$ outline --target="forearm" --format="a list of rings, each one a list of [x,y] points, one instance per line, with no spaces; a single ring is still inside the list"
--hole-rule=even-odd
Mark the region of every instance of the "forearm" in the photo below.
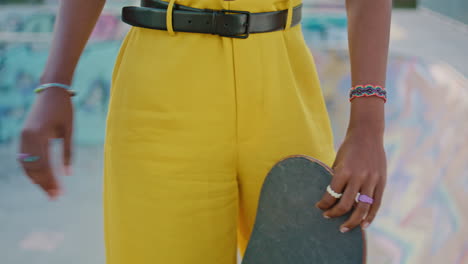
[[[392,3],[391,0],[347,0],[348,29],[349,47],[351,66],[352,86],[370,84],[385,87],[388,51],[391,14]],[[384,124],[384,104],[383,100],[377,97],[354,98],[351,104],[351,114],[350,118],[349,129],[356,129],[369,131],[381,137],[383,136]]]
[[[61,0],[60,5],[55,24],[53,36],[50,51],[46,65],[40,79],[40,83],[53,82],[71,84],[76,66],[84,48],[103,8],[106,0]]]

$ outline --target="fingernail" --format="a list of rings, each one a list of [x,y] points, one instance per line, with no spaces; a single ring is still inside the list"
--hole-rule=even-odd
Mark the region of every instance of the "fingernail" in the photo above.
[[[349,231],[349,228],[345,227],[341,227],[340,230],[341,233],[345,233],[345,232]]]
[[[49,195],[52,200],[54,200],[62,194],[62,191],[59,189],[52,189],[48,191]]]
[[[54,200],[58,197],[57,196],[56,190],[50,190],[49,192],[48,190],[49,198],[50,200]]]
[[[323,217],[327,219],[331,219],[330,218],[329,216],[324,214]]]
[[[362,226],[364,229],[368,227],[370,223],[368,222],[364,222],[363,226]]]
[[[65,165],[64,170],[65,171],[65,175],[69,176],[72,175],[72,169],[70,165]]]

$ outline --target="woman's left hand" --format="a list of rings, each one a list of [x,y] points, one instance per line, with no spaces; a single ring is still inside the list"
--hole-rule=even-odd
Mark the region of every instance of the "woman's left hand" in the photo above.
[[[356,128],[353,130],[349,130],[344,141],[338,151],[335,161],[333,165],[334,173],[331,185],[332,190],[338,193],[344,193],[340,199],[333,198],[327,191],[322,198],[315,206],[325,211],[323,215],[326,219],[344,215],[352,209],[358,192],[362,195],[366,195],[374,199],[372,204],[360,202],[356,205],[354,211],[348,220],[340,226],[340,231],[343,233],[361,224],[365,229],[374,219],[380,206],[386,182],[386,157],[382,137],[378,137],[367,129],[360,129]]]

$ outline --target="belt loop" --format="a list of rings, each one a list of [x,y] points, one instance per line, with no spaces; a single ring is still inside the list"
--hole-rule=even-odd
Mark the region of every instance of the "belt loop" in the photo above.
[[[173,22],[172,24],[173,18],[173,7],[175,3],[176,0],[170,0],[166,13],[166,24],[167,30],[169,34],[169,35],[174,36],[175,34],[173,28]]]
[[[288,9],[286,23],[285,30],[289,29],[290,28],[292,23],[293,7],[293,0],[288,0]]]

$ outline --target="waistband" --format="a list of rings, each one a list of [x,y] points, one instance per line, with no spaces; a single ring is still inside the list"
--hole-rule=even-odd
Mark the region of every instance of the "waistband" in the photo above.
[[[278,11],[253,13],[241,10],[224,10],[202,9],[186,6],[179,4],[174,4],[172,10],[172,27],[173,31],[214,34],[226,37],[242,38],[246,38],[252,33],[261,33],[282,30],[287,27],[288,9]],[[141,0],[141,6],[127,6],[122,8],[122,20],[126,23],[135,26],[153,29],[168,30],[167,20],[169,3],[161,0]],[[302,3],[290,9],[291,13],[292,11],[290,25],[291,27],[300,23],[302,16]]]

